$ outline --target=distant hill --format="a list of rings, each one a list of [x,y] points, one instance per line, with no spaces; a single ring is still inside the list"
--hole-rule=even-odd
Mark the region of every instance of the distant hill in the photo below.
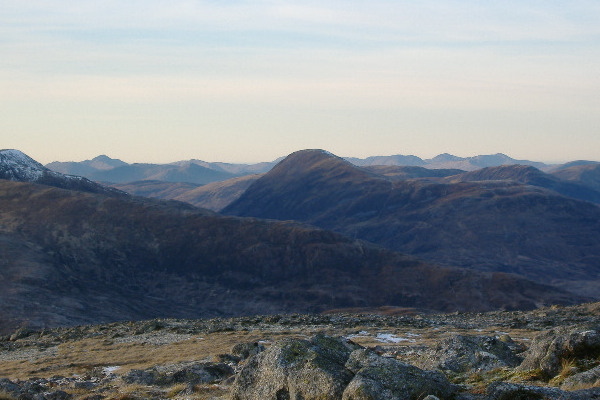
[[[0,180],[0,250],[3,266],[0,272],[0,318],[4,332],[25,324],[36,327],[82,324],[159,317],[205,317],[298,312],[317,312],[333,308],[390,305],[426,308],[445,311],[532,308],[542,304],[570,303],[584,300],[556,289],[502,273],[482,273],[460,269],[436,267],[418,260],[331,232],[293,222],[282,222],[222,216],[177,202],[164,202],[128,196],[117,197],[66,190],[28,183]]]
[[[90,180],[118,184],[149,180],[158,180],[168,182],[189,183],[200,185],[213,182],[227,180],[235,177],[266,172],[277,162],[266,162],[254,164],[247,164],[211,163],[195,159],[165,164],[137,163],[130,164],[103,155],[90,160],[79,162],[51,162],[46,166],[55,171],[67,174],[74,174],[84,176]]]
[[[262,162],[254,164],[240,164],[217,162],[207,162],[200,160],[194,159],[186,161],[180,161],[172,163],[174,165],[181,165],[191,163],[199,165],[216,171],[226,172],[237,176],[241,176],[264,173],[271,169],[275,164],[283,159],[283,157],[271,162]]]
[[[184,194],[201,186],[201,185],[183,182],[171,182],[156,180],[144,180],[118,184],[110,184],[110,186],[136,196],[140,196],[167,200],[168,199],[173,199],[182,194]]]
[[[600,163],[595,163],[575,164],[564,167],[554,171],[552,175],[563,180],[582,185],[597,191],[600,191]]]
[[[380,174],[392,179],[401,180],[420,178],[442,178],[456,175],[464,173],[464,170],[454,169],[432,169],[415,166],[396,166],[390,165],[386,166],[382,165],[376,165],[370,166],[363,167],[367,170],[375,173]]]
[[[198,207],[209,209],[213,211],[219,211],[226,206],[238,198],[261,174],[244,176],[202,185],[154,180],[147,180],[116,184],[111,184],[110,186],[126,192],[133,195],[162,199],[169,199],[181,201],[191,204]]]
[[[360,166],[372,166],[376,165],[395,166],[423,166],[427,162],[418,157],[413,155],[392,155],[390,156],[373,156],[362,159],[353,157],[346,157],[345,159],[355,165]]]
[[[210,183],[194,189],[189,190],[171,198],[175,200],[186,202],[194,205],[198,207],[206,208],[215,211],[219,211],[241,196],[244,191],[263,174],[258,174],[254,175],[248,175],[223,181]]]
[[[62,188],[94,193],[101,193],[111,195],[123,195],[121,191],[98,184],[80,176],[68,175],[63,174],[50,170],[20,151],[12,149],[0,150],[0,179],[22,182],[30,182]]]
[[[562,170],[561,173],[549,174],[543,172],[534,167],[523,165],[506,165],[497,167],[488,167],[477,170],[449,177],[445,179],[451,183],[464,182],[485,181],[498,180],[507,180],[529,185],[537,186],[552,190],[562,195],[582,200],[589,201],[600,204],[600,191],[596,190],[589,186],[579,183],[579,180],[575,179],[568,180],[559,178],[561,174],[565,176],[570,173],[570,169]],[[600,163],[597,169],[596,176],[600,184]],[[579,170],[583,168],[594,169],[587,166],[581,166],[577,167],[570,167]],[[595,174],[590,174],[587,176],[592,176]]]
[[[355,158],[345,158],[355,165],[360,166],[384,165],[389,166],[393,165],[400,166],[419,166],[431,169],[457,169],[467,171],[471,171],[486,167],[517,164],[528,165],[544,170],[551,168],[551,166],[540,162],[525,160],[518,160],[501,153],[490,155],[481,155],[470,157],[459,157],[446,153],[444,153],[432,158],[424,160],[415,156],[404,156],[400,155],[384,156],[376,156],[363,159]]]
[[[253,184],[235,201],[223,210],[224,214],[301,221],[337,231],[350,237],[363,239],[434,262],[488,271],[503,271],[519,274],[535,281],[567,287],[577,292],[600,297],[600,208],[590,203],[569,198],[547,189],[504,179],[496,180],[490,176],[479,183],[474,175],[466,182],[437,182],[429,180],[395,180],[355,166],[340,158],[320,150],[306,150],[293,153]],[[526,168],[528,180],[536,174]]]
[[[87,176],[92,174],[97,171],[106,171],[118,167],[128,165],[128,164],[118,159],[113,159],[105,155],[100,155],[91,160],[87,160],[80,162],[53,162],[46,165],[47,168],[60,173],[83,176]]]

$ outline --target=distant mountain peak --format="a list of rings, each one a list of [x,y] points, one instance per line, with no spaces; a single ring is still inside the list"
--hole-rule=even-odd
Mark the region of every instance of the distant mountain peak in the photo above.
[[[332,171],[341,169],[355,172],[360,171],[364,174],[368,174],[358,168],[348,161],[327,151],[320,149],[305,149],[290,154],[273,168],[268,174],[273,175],[277,175],[283,172],[295,174],[302,172],[308,172],[315,169]]]
[[[112,161],[115,160],[108,156],[103,154],[104,155],[99,155],[93,158],[91,161],[100,161],[104,162],[108,161]]]
[[[442,153],[427,161],[434,162],[444,162],[457,161],[461,161],[465,159],[448,153]]]

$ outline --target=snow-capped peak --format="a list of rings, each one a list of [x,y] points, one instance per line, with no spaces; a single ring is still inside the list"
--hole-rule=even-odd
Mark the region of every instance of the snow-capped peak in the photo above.
[[[12,149],[8,149],[6,150],[0,150],[0,170],[2,173],[0,177],[11,180],[27,181],[34,182],[40,179],[48,170],[41,164],[20,151]]]

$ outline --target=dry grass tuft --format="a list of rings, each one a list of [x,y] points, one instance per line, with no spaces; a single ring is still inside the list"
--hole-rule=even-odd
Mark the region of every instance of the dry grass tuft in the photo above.
[[[0,390],[0,400],[17,400],[17,397],[6,391],[2,390]]]

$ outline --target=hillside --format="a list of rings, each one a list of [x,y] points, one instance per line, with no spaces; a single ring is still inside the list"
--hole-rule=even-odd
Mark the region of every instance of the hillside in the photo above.
[[[256,175],[248,175],[223,181],[215,182],[210,183],[194,189],[189,190],[176,196],[172,197],[172,199],[189,203],[198,207],[205,208],[215,211],[219,211],[241,196],[244,191],[255,181],[262,175],[258,174]]]
[[[588,163],[583,165],[574,165],[554,171],[552,175],[563,180],[586,186],[596,191],[600,191],[600,163]]]
[[[556,285],[593,296],[600,296],[600,208],[593,204],[565,197],[543,188],[502,180],[475,182],[441,183],[428,180],[395,180],[358,168],[339,158],[323,151],[306,150],[292,154],[248,188],[241,197],[223,210],[225,214],[285,220],[297,220],[383,245],[388,248],[439,263],[487,271],[502,271],[516,273],[535,281]]]
[[[364,169],[387,177],[396,180],[403,180],[419,178],[442,178],[456,175],[464,173],[465,171],[458,169],[433,169],[415,166],[405,166],[383,165],[364,166]]]
[[[170,182],[158,180],[144,180],[125,183],[115,184],[109,184],[109,186],[123,191],[132,195],[166,200],[175,198],[190,191],[202,186],[202,185],[183,182]]]
[[[413,306],[446,311],[532,308],[540,304],[578,302],[581,298],[504,274],[477,273],[467,270],[441,268],[330,232],[295,223],[222,216],[177,202],[162,202],[124,196],[114,197],[59,189],[41,185],[0,180],[0,252],[4,255],[0,293],[2,329],[9,329],[24,323],[33,326],[55,326],[158,317],[203,317],[285,312],[318,312],[329,308],[386,305]]]
[[[569,180],[561,179],[558,173],[552,174],[548,174],[541,171],[534,167],[525,165],[504,165],[506,166],[488,167],[454,176],[448,177],[447,181],[453,183],[461,182],[492,181],[505,180],[545,188],[556,192],[565,196],[596,203],[600,203],[600,192],[579,182],[574,178]],[[565,176],[570,172],[567,170],[563,170],[563,176]],[[598,173],[599,181],[600,183],[600,173]],[[582,167],[571,167],[580,169]]]

